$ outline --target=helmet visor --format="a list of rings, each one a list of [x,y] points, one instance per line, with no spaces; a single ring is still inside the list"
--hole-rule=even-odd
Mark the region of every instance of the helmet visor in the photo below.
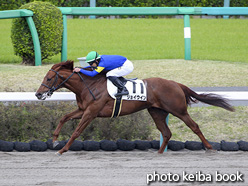
[[[95,61],[96,60],[88,62],[89,65],[92,65]]]

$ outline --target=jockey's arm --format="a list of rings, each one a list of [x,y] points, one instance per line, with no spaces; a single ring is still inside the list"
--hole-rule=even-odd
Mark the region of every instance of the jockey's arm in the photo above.
[[[92,71],[84,70],[85,69],[80,69],[80,72],[88,76],[89,76],[93,77],[101,72],[104,68],[105,67],[102,67],[98,66],[97,68]]]

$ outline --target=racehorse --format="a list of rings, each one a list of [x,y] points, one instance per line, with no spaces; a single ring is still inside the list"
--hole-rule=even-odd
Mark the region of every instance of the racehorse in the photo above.
[[[51,96],[53,92],[63,87],[66,88],[75,93],[78,107],[77,110],[66,115],[62,118],[53,134],[53,143],[55,147],[58,143],[57,139],[64,123],[71,119],[81,119],[77,127],[66,145],[56,153],[59,155],[67,151],[77,137],[78,138],[83,131],[95,117],[111,117],[114,103],[114,99],[109,96],[107,89],[107,81],[105,73],[101,73],[93,77],[86,76],[80,73],[73,72],[74,61],[67,61],[53,65],[52,67],[47,73],[41,85],[35,94],[38,99],[43,100]],[[120,116],[131,114],[140,110],[147,109],[154,121],[158,130],[160,131],[163,137],[163,142],[158,152],[159,153],[163,153],[172,135],[170,130],[166,123],[166,118],[169,113],[179,118],[198,136],[206,148],[213,151],[212,147],[202,133],[198,125],[189,115],[187,111],[187,106],[194,102],[200,101],[207,104],[224,108],[229,111],[235,111],[226,99],[215,94],[198,94],[186,86],[177,82],[160,78],[149,78],[143,80],[147,90],[147,101],[135,101],[123,100]]]

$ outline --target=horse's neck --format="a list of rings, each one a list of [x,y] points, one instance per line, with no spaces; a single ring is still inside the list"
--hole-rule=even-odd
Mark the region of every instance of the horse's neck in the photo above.
[[[76,74],[72,77],[73,78],[66,83],[66,88],[73,92],[77,95],[81,95],[84,91],[88,91],[85,93],[89,93],[89,90],[87,89],[93,90],[91,89],[95,89],[95,87],[99,86],[99,82],[101,85],[105,80],[106,82],[106,78],[102,77],[103,76],[95,77],[91,77],[81,74],[80,73],[81,77],[77,74]],[[82,76],[82,80],[81,78]]]

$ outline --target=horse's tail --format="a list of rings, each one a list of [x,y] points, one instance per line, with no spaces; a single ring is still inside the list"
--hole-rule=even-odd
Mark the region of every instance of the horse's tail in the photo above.
[[[228,102],[228,100],[216,94],[210,94],[212,93],[206,94],[208,93],[202,94],[198,94],[186,86],[179,83],[178,83],[179,85],[182,89],[185,95],[186,101],[186,102],[189,106],[191,103],[192,102],[196,103],[196,102],[200,101],[207,104],[220,107],[225,109],[229,111],[233,111],[235,110]]]

